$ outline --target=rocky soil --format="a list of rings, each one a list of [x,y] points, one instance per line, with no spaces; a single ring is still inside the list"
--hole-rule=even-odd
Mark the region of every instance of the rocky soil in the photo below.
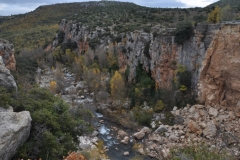
[[[170,149],[178,147],[183,147],[202,144],[203,143],[211,149],[219,151],[224,151],[236,157],[240,157],[240,114],[226,107],[221,108],[217,108],[206,105],[195,105],[191,106],[189,105],[184,108],[179,109],[175,106],[171,112],[174,115],[173,126],[163,124],[166,117],[164,113],[154,114],[151,125],[151,128],[146,127],[140,128],[136,133],[127,131],[117,125],[110,124],[97,113],[92,109],[94,115],[98,117],[95,121],[95,126],[96,130],[91,135],[87,135],[79,137],[80,143],[79,148],[84,150],[95,149],[97,148],[97,141],[105,139],[105,146],[103,152],[108,152],[111,147],[120,154],[122,159],[128,159],[128,156],[133,154],[135,151],[144,156],[147,155],[155,159],[161,159],[168,158],[170,154]],[[74,82],[74,75],[64,68],[64,77],[66,86],[65,93],[62,97],[67,103],[72,104],[71,98],[73,93],[75,94],[74,105],[87,103],[93,105],[93,101],[92,99],[94,95],[89,92],[84,81]],[[50,81],[54,79],[53,75],[54,71],[48,70],[41,77],[39,83],[41,87],[48,87]],[[110,153],[114,153],[112,149]],[[101,105],[98,105],[98,110]]]
[[[199,105],[188,106],[182,109],[174,108],[172,113],[175,117],[174,121],[175,125],[171,126],[167,125],[164,125],[157,119],[155,124],[159,126],[151,130],[145,127],[139,131],[132,135],[137,139],[144,139],[144,143],[138,150],[139,153],[149,155],[150,157],[154,157],[158,159],[166,158],[169,156],[171,148],[182,147],[204,144],[211,149],[219,151],[225,151],[229,154],[236,157],[236,158],[240,158],[240,116],[234,112],[226,108],[221,109],[217,109],[210,106]]]

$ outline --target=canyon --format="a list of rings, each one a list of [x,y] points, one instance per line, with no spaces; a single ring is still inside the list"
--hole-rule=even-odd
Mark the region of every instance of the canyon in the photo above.
[[[180,64],[186,67],[192,74],[191,83],[191,88],[199,102],[207,105],[227,107],[238,109],[240,104],[239,100],[239,78],[237,70],[240,66],[238,48],[239,50],[239,23],[230,23],[214,24],[199,24],[195,27],[193,36],[188,40],[183,43],[183,45],[179,45],[174,42],[174,36],[171,36],[171,31],[168,29],[155,28],[158,33],[156,37],[151,33],[147,33],[141,30],[133,32],[119,33],[112,31],[109,32],[115,36],[121,37],[121,41],[117,43],[118,61],[120,69],[125,70],[129,67],[128,81],[134,81],[136,74],[136,69],[140,62],[146,71],[151,73],[151,76],[155,81],[157,88],[172,88],[172,84],[176,75],[176,64]],[[94,39],[98,40],[100,46],[107,47],[112,40],[111,36],[104,36],[104,33],[107,33],[106,28],[97,28],[93,31],[88,30],[88,28],[80,23],[75,23],[71,21],[62,20],[60,24],[59,30],[65,32],[64,40],[64,44],[69,40],[78,44],[76,51],[79,54],[88,49],[90,41]],[[58,38],[57,35],[53,43],[53,48],[58,45]],[[146,45],[149,45],[148,49],[146,54]]]

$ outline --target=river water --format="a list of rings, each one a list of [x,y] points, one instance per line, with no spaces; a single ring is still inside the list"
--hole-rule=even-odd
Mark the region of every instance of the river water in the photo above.
[[[134,132],[129,129],[127,129],[113,122],[112,122],[101,114],[95,111],[92,96],[88,95],[83,98],[78,96],[77,96],[75,100],[76,104],[87,104],[87,106],[92,109],[89,109],[95,117],[93,119],[93,126],[95,130],[99,132],[98,137],[101,140],[103,140],[105,146],[107,146],[108,150],[105,154],[107,155],[110,160],[128,160],[136,156],[142,156],[137,153],[133,148],[135,141],[131,136]],[[54,79],[53,78],[53,73],[49,72],[49,73],[45,75],[41,75],[41,79],[39,82],[40,87],[48,87],[49,82]],[[121,140],[116,138],[120,129],[126,132],[130,138],[130,141],[126,144],[121,143]],[[65,88],[70,87],[68,86],[74,85],[73,84],[75,80],[74,75],[71,73],[66,73],[64,77],[66,81],[65,82]],[[71,104],[71,96],[73,95],[62,95],[62,97],[66,102]],[[150,160],[149,156],[144,158],[140,158],[146,160]],[[123,152],[129,152],[129,155],[125,156]],[[99,121],[103,121],[102,123]]]
[[[97,122],[93,125],[98,128],[99,133],[98,138],[104,141],[104,145],[108,147],[109,151],[105,154],[112,160],[128,160],[134,157],[137,153],[132,149],[133,145],[133,140],[130,136],[132,133],[131,131],[122,127],[121,126],[110,121],[106,118],[101,115],[100,113],[96,113],[96,114],[98,121],[104,121],[104,124]],[[130,141],[128,144],[124,144],[120,142],[122,140],[117,139],[117,130],[113,129],[114,128],[115,128],[123,130],[129,135],[130,139]],[[124,156],[124,152],[129,152],[129,154],[128,156]]]

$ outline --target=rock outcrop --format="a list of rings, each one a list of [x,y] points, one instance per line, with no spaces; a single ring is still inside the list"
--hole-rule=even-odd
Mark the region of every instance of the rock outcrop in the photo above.
[[[16,69],[16,62],[14,54],[14,48],[13,44],[10,43],[6,40],[4,40],[0,39],[0,56],[4,57],[3,58],[3,61],[7,69],[14,70]]]
[[[90,30],[88,27],[81,23],[75,23],[71,21],[63,20],[61,21],[59,30],[65,33],[64,35],[63,42],[66,43],[70,40],[77,43],[77,47],[76,52],[81,53],[89,48],[90,44],[97,41],[99,45],[104,46],[107,50],[107,46],[117,37],[121,39],[116,43],[115,48],[118,54],[118,60],[121,71],[129,69],[128,81],[135,81],[137,67],[141,64],[146,71],[151,72],[151,76],[155,81],[157,88],[171,88],[176,72],[177,64],[182,64],[192,73],[191,86],[192,89],[201,102],[213,106],[218,105],[228,107],[232,106],[238,109],[240,115],[240,87],[238,69],[240,64],[239,43],[239,24],[201,24],[197,25],[194,31],[194,35],[182,45],[177,45],[174,41],[174,36],[165,28],[157,28],[157,34],[147,33],[141,30],[137,30],[133,32],[117,33],[110,28],[98,27]],[[59,35],[57,35],[53,43],[53,47],[57,46],[59,42]],[[153,27],[156,31],[156,27]]]
[[[199,100],[204,103],[214,106],[223,106],[237,109],[238,112],[240,112],[240,76],[239,72],[240,64],[240,24],[226,24],[220,28],[222,29],[217,31],[213,40],[211,44],[206,53],[205,58],[202,63],[202,67],[200,76],[199,87]]]
[[[12,157],[16,152],[18,147],[22,145],[28,138],[30,133],[31,125],[31,117],[29,112],[25,111],[17,113],[5,110],[1,110],[5,112],[0,112],[0,159],[3,160],[8,160],[12,158]]]
[[[220,25],[199,25],[196,27],[194,36],[189,40],[185,42],[182,46],[178,45],[174,42],[174,36],[171,36],[167,29],[159,28],[159,34],[155,35],[138,30],[133,32],[121,33],[117,33],[113,31],[109,31],[105,28],[98,27],[94,30],[89,31],[89,28],[81,23],[73,23],[72,21],[62,20],[60,24],[59,30],[65,33],[64,42],[65,44],[69,40],[76,42],[78,47],[75,52],[81,53],[89,48],[91,41],[97,40],[101,46],[108,46],[111,41],[114,41],[109,35],[113,37],[121,37],[121,41],[115,45],[118,53],[118,58],[119,66],[123,71],[129,66],[129,72],[128,81],[134,81],[136,76],[136,69],[140,63],[146,71],[151,72],[152,78],[154,78],[157,87],[171,88],[175,73],[177,63],[183,64],[193,74],[192,79],[192,88],[196,89],[200,73],[201,63],[205,56],[206,51],[211,42],[214,32],[220,28]],[[59,36],[58,33],[52,45],[55,47],[59,44]]]
[[[0,86],[5,88],[9,90],[16,90],[17,86],[13,76],[11,74],[9,70],[9,69],[6,68],[3,62],[3,60],[1,56],[0,57]]]

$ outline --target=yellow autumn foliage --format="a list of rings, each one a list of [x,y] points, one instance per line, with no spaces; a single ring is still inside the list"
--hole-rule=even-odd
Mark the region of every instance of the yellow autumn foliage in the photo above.
[[[215,6],[215,9],[211,11],[208,15],[208,22],[212,23],[216,23],[220,22],[221,9],[217,6],[216,8]]]
[[[49,88],[52,93],[56,93],[57,88],[57,84],[56,81],[50,81],[50,85]]]
[[[115,73],[110,82],[111,94],[114,99],[119,99],[123,98],[125,89],[125,85],[124,80],[120,73],[117,71],[115,71]]]

